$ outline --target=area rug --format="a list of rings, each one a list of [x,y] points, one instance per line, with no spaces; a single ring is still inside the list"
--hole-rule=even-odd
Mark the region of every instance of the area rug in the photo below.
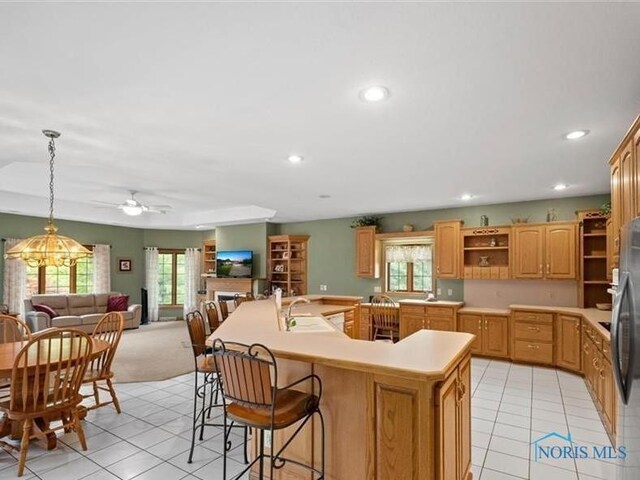
[[[194,371],[194,363],[189,336],[186,323],[181,321],[156,322],[146,325],[141,325],[138,329],[124,330],[112,367],[114,374],[114,381],[118,383],[152,381],[163,380]]]

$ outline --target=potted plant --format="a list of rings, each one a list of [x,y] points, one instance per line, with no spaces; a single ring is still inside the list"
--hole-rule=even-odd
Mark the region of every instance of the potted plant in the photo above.
[[[351,225],[351,228],[354,228],[368,226],[372,226],[379,227],[380,223],[381,217],[371,216],[361,216],[354,219]]]

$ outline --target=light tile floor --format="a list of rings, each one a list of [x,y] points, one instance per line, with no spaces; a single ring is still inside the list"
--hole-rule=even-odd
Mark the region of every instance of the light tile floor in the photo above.
[[[74,434],[60,435],[57,450],[47,452],[35,441],[30,448],[24,479],[63,480],[132,480],[222,479],[222,443],[219,428],[206,428],[204,441],[197,444],[192,465],[187,463],[190,441],[193,373],[164,381],[115,385],[124,411],[119,415],[109,406],[90,412],[84,425],[89,449],[83,453]],[[608,440],[582,378],[562,371],[474,358],[472,362],[472,459],[474,479],[487,480],[522,479],[566,480],[614,479],[613,463],[593,460],[547,461],[534,462],[529,443],[549,431],[570,432],[576,440],[608,446]],[[16,455],[0,451],[0,480],[16,478]],[[242,445],[240,437],[234,434],[236,447],[232,450],[228,466],[230,473],[241,471]]]

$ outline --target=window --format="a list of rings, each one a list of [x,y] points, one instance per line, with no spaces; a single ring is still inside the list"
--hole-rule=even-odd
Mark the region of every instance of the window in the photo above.
[[[386,291],[395,292],[427,292],[433,290],[432,264],[432,244],[385,244]]]
[[[56,267],[51,266],[45,267],[33,267],[27,266],[26,274],[27,276],[27,295],[30,296],[34,294],[57,294],[80,293],[89,293],[93,292],[93,258],[89,257],[78,260],[75,266],[70,267],[66,266]],[[90,251],[94,248],[90,245],[85,245]]]
[[[167,306],[170,305],[181,305],[184,303],[185,291],[185,255],[183,250],[159,250],[158,266],[159,272],[159,304]]]

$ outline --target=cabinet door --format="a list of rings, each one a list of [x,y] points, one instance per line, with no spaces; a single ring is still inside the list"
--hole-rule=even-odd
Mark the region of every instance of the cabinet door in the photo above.
[[[508,333],[509,317],[504,316],[484,315],[484,324],[485,330],[483,336],[483,351],[486,355],[502,357],[507,357],[508,353],[509,337]]]
[[[369,308],[365,306],[361,306],[360,313],[360,327],[359,338],[363,340],[371,340],[371,321],[369,316],[370,312]]]
[[[573,224],[559,225],[547,226],[545,230],[545,252],[546,254],[545,277],[551,279],[575,279],[577,259],[576,253],[577,241],[577,225]]]
[[[452,221],[450,222],[443,222],[435,223],[436,275],[439,278],[459,278],[460,249],[461,221]]]
[[[427,319],[427,328],[432,330],[447,331],[455,331],[455,323],[453,317],[439,316],[429,316]]]
[[[400,338],[402,339],[410,335],[415,332],[424,328],[424,316],[418,315],[401,315],[400,320]]]
[[[379,271],[378,250],[375,237],[376,231],[376,226],[362,227],[355,228],[356,254],[356,276],[366,278],[379,278]]]
[[[466,480],[471,467],[471,420],[470,416],[471,402],[471,360],[468,356],[467,359],[460,364],[459,369],[459,376],[460,388],[458,402],[458,424],[459,446],[459,469],[458,478],[462,480]]]
[[[607,254],[606,263],[606,272],[607,280],[612,281],[613,257],[613,236],[612,221],[610,217],[606,223],[606,256]]]
[[[634,183],[635,197],[635,210],[634,217],[640,216],[640,129],[634,134],[633,147],[634,168],[635,178]]]
[[[612,365],[608,360],[603,359],[600,372],[602,389],[601,395],[602,399],[603,412],[606,422],[608,423],[609,431],[612,431],[615,427],[615,404],[617,392],[614,389]]]
[[[611,165],[611,202],[612,208],[611,212],[613,240],[613,249],[614,267],[617,266],[617,259],[619,252],[620,231],[622,214],[621,181],[620,157],[618,156],[613,161]]]
[[[579,318],[566,315],[558,314],[556,326],[557,330],[556,339],[556,359],[557,365],[572,370],[579,371],[581,366],[581,338],[580,334],[581,328],[581,323]]]
[[[348,337],[353,338],[354,338],[354,322],[345,322],[344,325],[344,332]]]
[[[459,321],[459,331],[470,333],[476,336],[476,337],[471,346],[471,353],[482,353],[482,335],[483,331],[482,328],[483,321],[481,315],[464,314],[460,314],[458,319]]]
[[[582,333],[582,351],[581,355],[582,363],[582,371],[586,381],[589,387],[593,390],[591,369],[592,371],[592,357],[593,353],[591,343],[586,333],[586,329],[583,325]]]
[[[513,274],[514,278],[543,278],[543,262],[544,240],[544,227],[536,226],[518,226],[513,228],[514,249],[513,256]]]
[[[443,480],[459,480],[459,476],[458,415],[458,406],[459,384],[457,370],[450,375],[438,389],[436,395],[436,432],[437,446],[436,451],[438,456],[437,461],[437,473],[436,478]]]
[[[634,218],[636,203],[635,194],[636,196],[635,181],[635,170],[633,162],[633,141],[631,138],[623,148],[620,155],[620,177],[621,221],[620,227],[624,225]]]

